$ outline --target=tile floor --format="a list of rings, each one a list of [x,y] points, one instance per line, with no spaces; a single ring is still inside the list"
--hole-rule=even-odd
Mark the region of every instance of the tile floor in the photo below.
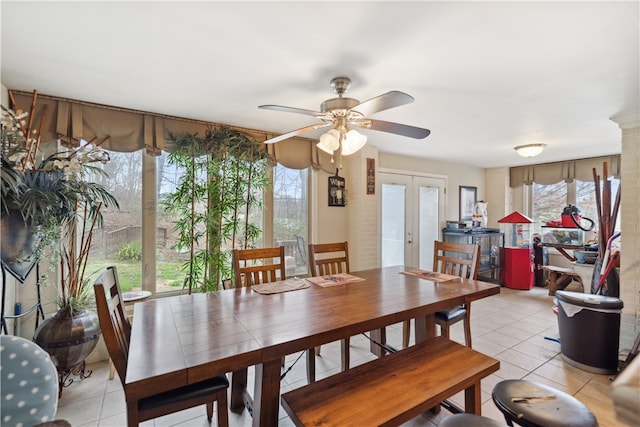
[[[557,320],[552,311],[552,297],[548,296],[547,289],[537,287],[529,291],[501,288],[501,294],[472,303],[472,331],[474,348],[501,361],[501,370],[482,381],[482,411],[483,415],[503,421],[503,417],[492,402],[490,395],[493,386],[502,379],[523,378],[546,384],[575,396],[593,411],[602,427],[624,426],[618,422],[609,396],[610,376],[594,374],[571,366],[562,361],[559,344],[544,337],[558,338]],[[109,368],[106,361],[88,365],[93,372],[91,377],[73,384],[64,390],[56,417],[68,420],[74,427],[95,426],[126,426],[125,404],[122,388],[117,376],[112,380],[108,379]],[[208,426],[204,406],[144,422],[142,426]],[[332,343],[322,347],[321,356],[316,359],[319,379],[339,371],[339,343]],[[282,390],[287,391],[306,384],[304,356],[283,379]],[[364,336],[352,338],[351,352],[353,365],[363,363],[374,358],[368,351],[368,342]],[[422,415],[408,422],[404,426],[437,426],[440,420],[449,414],[445,409],[438,416]],[[250,426],[251,418],[245,410],[241,415],[229,412],[230,426]],[[392,345],[400,347],[402,326],[398,324],[388,327],[388,340]],[[452,339],[463,343],[462,324],[458,323],[452,330]],[[293,425],[282,408],[279,426],[289,426]],[[459,393],[450,400],[463,407],[463,394]],[[297,355],[287,357],[287,368],[296,359]],[[253,380],[250,369],[250,385]]]

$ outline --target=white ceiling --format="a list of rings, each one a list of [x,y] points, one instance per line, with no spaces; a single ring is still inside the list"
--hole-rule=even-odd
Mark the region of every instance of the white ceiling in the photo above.
[[[639,2],[602,1],[582,2],[256,2],[13,2],[1,1],[1,81],[5,87],[80,100],[282,133],[315,123],[316,119],[303,115],[258,109],[257,105],[276,104],[319,111],[321,101],[335,96],[328,82],[337,75],[348,75],[353,81],[347,96],[363,101],[394,89],[413,95],[414,103],[375,114],[373,118],[428,128],[433,132],[425,140],[416,140],[368,130],[369,142],[383,151],[460,162],[483,167],[511,166],[617,153],[621,152],[620,129],[609,117],[640,116],[639,66],[640,58]],[[518,144],[546,142],[546,151],[534,159],[519,158],[512,148]]]

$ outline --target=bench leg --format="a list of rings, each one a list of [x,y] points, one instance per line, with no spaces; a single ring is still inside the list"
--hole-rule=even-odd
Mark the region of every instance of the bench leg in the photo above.
[[[549,296],[554,296],[556,291],[557,287],[556,281],[558,277],[558,273],[554,271],[550,271],[549,274],[549,291],[548,289]]]
[[[481,415],[481,394],[480,383],[478,382],[473,385],[465,389],[465,412],[474,414]]]

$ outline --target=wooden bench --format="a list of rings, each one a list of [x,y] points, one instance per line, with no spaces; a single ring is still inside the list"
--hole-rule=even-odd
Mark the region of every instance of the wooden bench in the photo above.
[[[578,282],[579,286],[582,287],[581,292],[584,291],[584,285],[581,276],[571,268],[558,267],[558,266],[545,265],[540,267],[540,268],[549,272],[549,295],[554,296],[556,291],[564,289],[574,281]]]
[[[465,412],[479,414],[481,410],[480,380],[499,369],[499,361],[442,337],[437,337],[425,343],[421,343],[291,391],[282,395],[282,405],[297,426],[396,426],[432,408],[438,407],[442,401],[461,391],[465,391]]]

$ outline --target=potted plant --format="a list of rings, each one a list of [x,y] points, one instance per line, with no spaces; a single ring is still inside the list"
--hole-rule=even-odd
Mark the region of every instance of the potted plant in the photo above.
[[[59,269],[57,312],[38,327],[33,340],[50,353],[59,371],[65,378],[73,368],[83,364],[85,358],[95,347],[100,332],[97,317],[89,308],[90,303],[85,270],[94,228],[102,223],[102,207],[118,207],[117,201],[104,187],[89,180],[91,173],[105,173],[93,163],[109,161],[108,153],[97,143],[81,141],[58,149],[59,141],[40,144],[39,130],[34,127],[36,108],[37,92],[34,91],[31,112],[13,111],[2,105],[2,148],[1,192],[3,232],[6,228],[4,223],[9,222],[14,230],[21,229],[20,236],[29,236],[21,239],[3,239],[2,256],[19,263],[28,257],[34,262],[50,261],[52,269],[57,265]],[[77,342],[88,344],[77,348]],[[12,247],[23,243],[25,247]],[[46,280],[46,272],[41,279]]]

